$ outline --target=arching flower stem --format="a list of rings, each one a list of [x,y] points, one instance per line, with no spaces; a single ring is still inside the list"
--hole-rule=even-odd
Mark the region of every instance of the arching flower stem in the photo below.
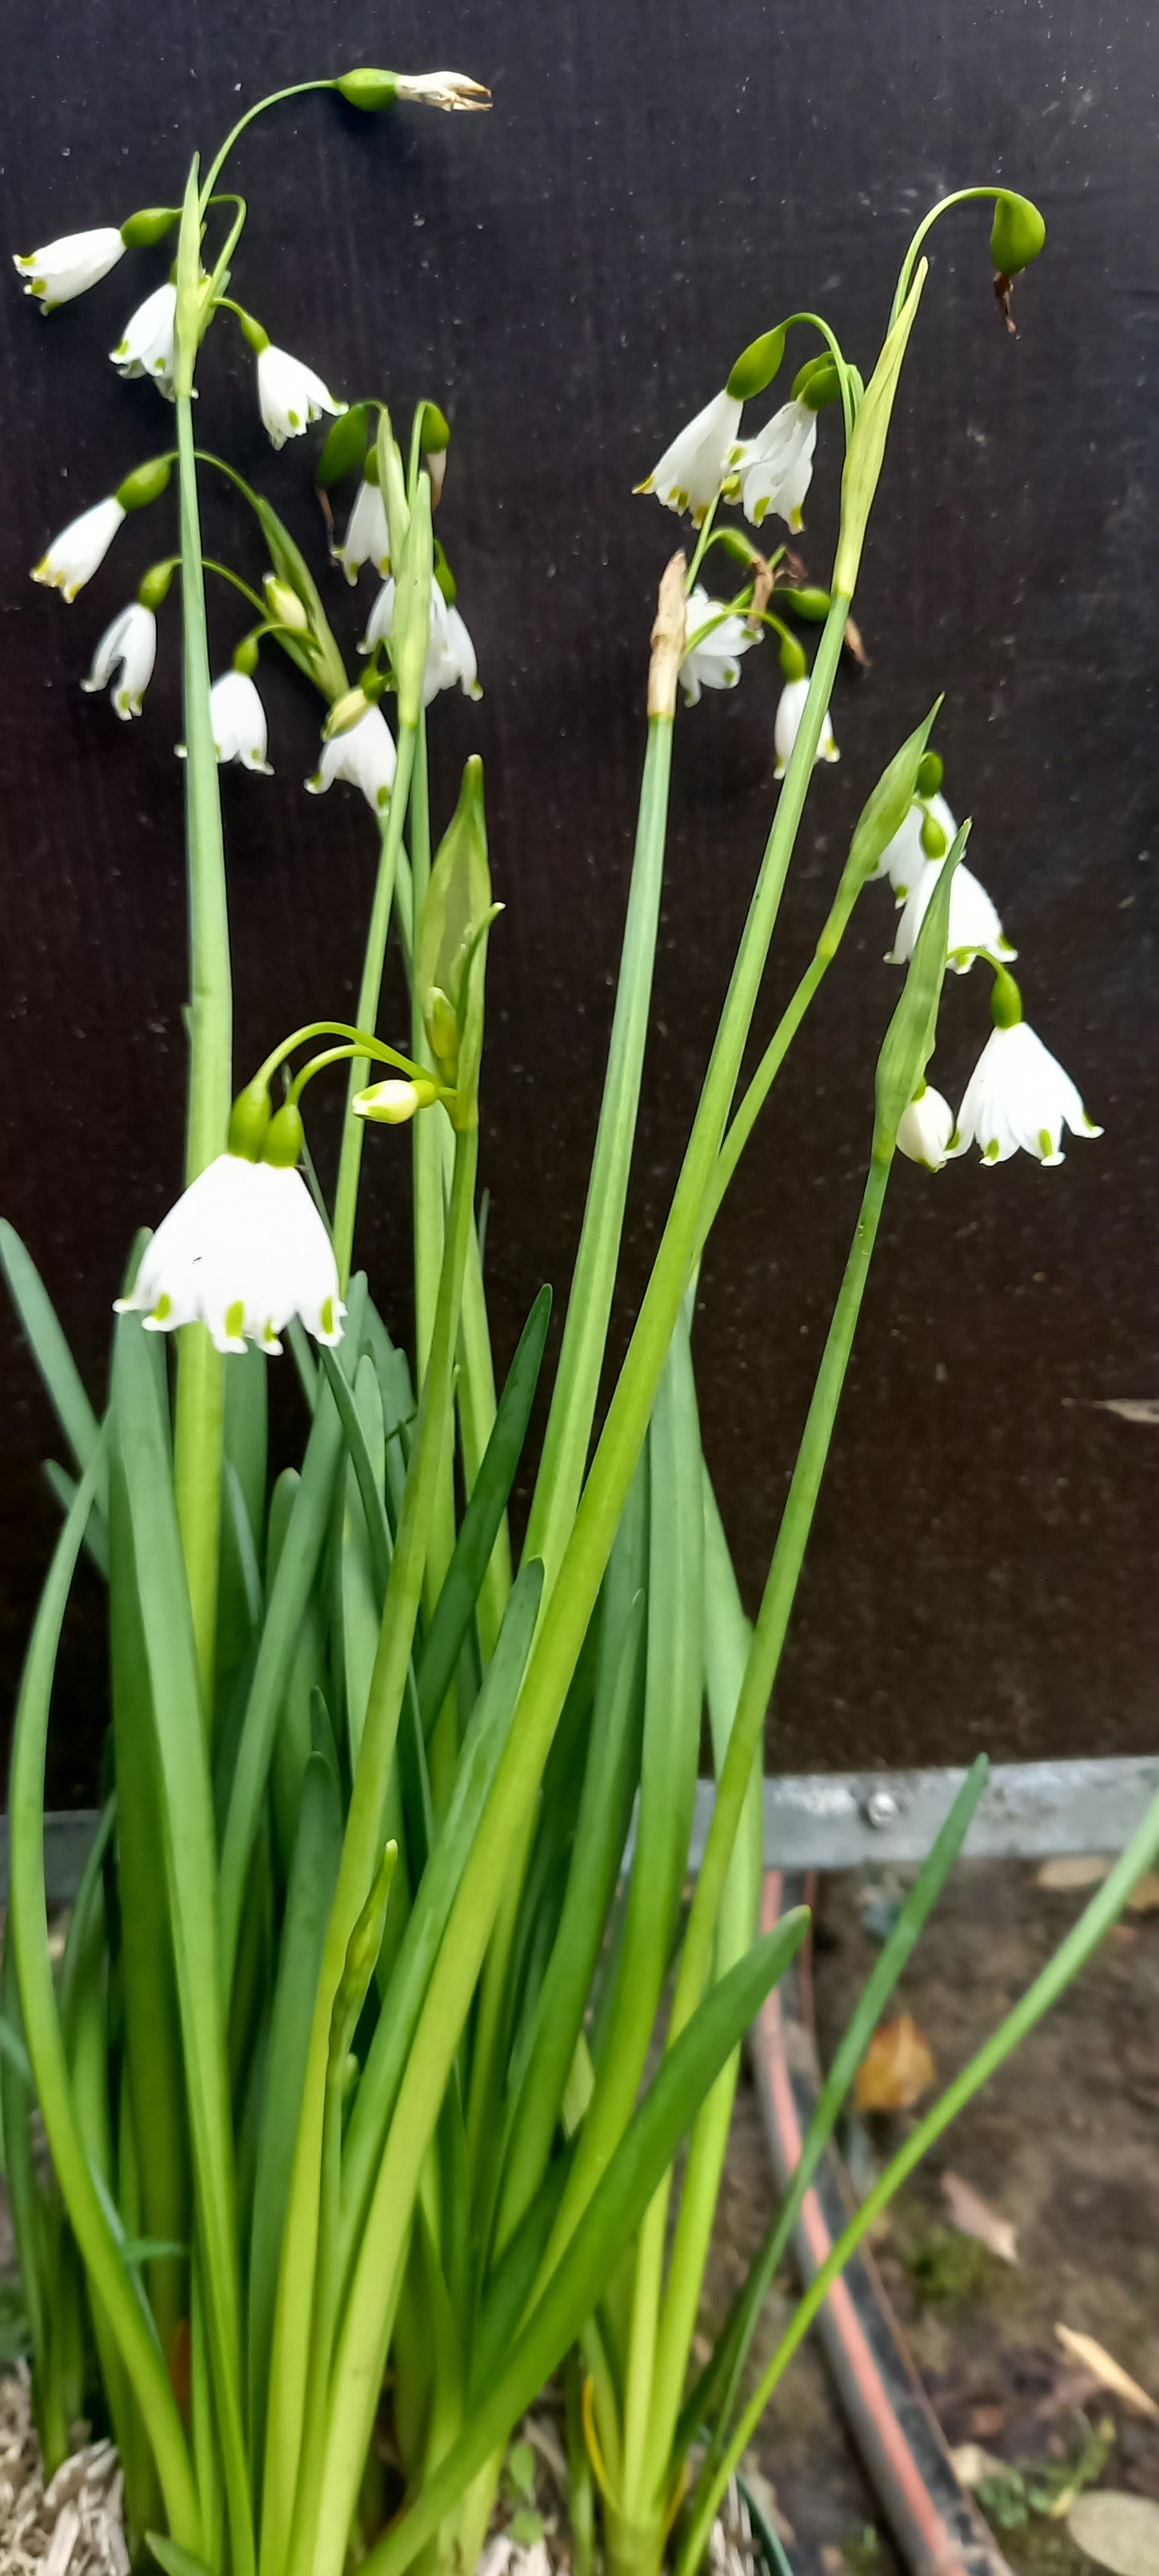
[[[380,826],[380,855],[357,1004],[358,1030],[373,1032],[378,1014],[398,855],[405,822],[415,755],[415,729],[400,724],[395,779],[386,813]],[[341,1287],[344,1293],[351,1267],[364,1130],[363,1122],[351,1114],[354,1096],[365,1087],[370,1058],[364,1052],[352,1058],[335,1201],[334,1238]]]
[[[914,235],[901,266],[890,314],[890,328],[896,320],[906,299],[918,256],[929,232],[944,213],[961,204],[985,201],[996,202],[1005,192],[995,184],[955,190],[933,206],[923,218]]]
[[[314,92],[336,89],[338,83],[332,79],[314,79],[289,86],[268,95],[246,110],[227,135],[211,164],[201,190],[200,211],[203,215],[213,200],[217,181],[231,152],[245,131],[267,110],[290,99]]]

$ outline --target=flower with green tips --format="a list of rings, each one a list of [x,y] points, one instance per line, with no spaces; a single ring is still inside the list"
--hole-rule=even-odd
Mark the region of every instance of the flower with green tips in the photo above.
[[[297,1169],[228,1152],[217,1157],[181,1195],[146,1246],[131,1293],[115,1302],[117,1312],[140,1312],[147,1330],[172,1330],[192,1321],[203,1321],[221,1353],[243,1353],[249,1340],[273,1356],[281,1350],[280,1332],[295,1314],[318,1342],[331,1346],[341,1340],[342,1305],[332,1241]]]

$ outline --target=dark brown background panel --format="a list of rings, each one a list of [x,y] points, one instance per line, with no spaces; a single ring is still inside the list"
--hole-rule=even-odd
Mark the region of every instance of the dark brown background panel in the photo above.
[[[647,626],[676,523],[629,490],[752,334],[795,305],[823,306],[862,363],[870,361],[912,222],[947,187],[1000,174],[1040,199],[1049,253],[1017,290],[1017,342],[995,312],[980,210],[940,230],[858,599],[872,671],[842,676],[833,709],[843,762],[818,776],[753,1041],[766,1036],[811,947],[859,805],[887,756],[941,687],[948,795],[976,818],[972,855],[1020,948],[1029,1012],[1108,1128],[1060,1170],[897,1172],[778,1696],[770,1757],[794,1765],[1148,1749],[1155,1742],[1157,1434],[1096,1409],[1103,1398],[1159,1394],[1155,1313],[1156,458],[1159,207],[1154,185],[1156,39],[1144,6],[753,0],[418,7],[156,5],[132,22],[108,0],[9,1],[5,25],[3,225],[14,248],[175,195],[193,144],[209,146],[255,90],[358,59],[459,66],[493,82],[493,117],[364,119],[321,99],[286,109],[248,139],[235,167],[252,209],[235,289],[338,388],[444,400],[455,435],[440,525],[478,650],[484,702],[440,701],[432,723],[437,813],[446,817],[465,750],[483,751],[501,925],[493,941],[483,1174],[492,1194],[487,1266],[501,1363],[543,1276],[567,1283],[595,1119],[634,823]],[[158,1218],[179,1178],[184,965],[176,618],[169,616],[144,721],[124,728],[77,688],[94,641],[146,561],[171,544],[168,504],[123,532],[102,573],[71,610],[27,582],[43,540],[170,434],[152,387],[119,384],[104,355],[166,261],[159,251],[43,326],[12,284],[0,300],[0,740],[4,1203],[44,1269],[95,1395],[104,1381],[110,1304],[134,1226]],[[749,1601],[756,1600],[859,1198],[876,1046],[893,998],[890,902],[871,892],[748,1154],[705,1264],[697,1343],[706,1443]],[[670,1189],[772,805],[773,656],[765,647],[736,691],[681,717],[653,1034],[616,1331],[622,1347]],[[265,676],[276,778],[224,777],[242,1075],[285,1026],[353,999],[374,834],[352,791],[306,800],[316,708],[290,671]],[[54,1526],[37,1461],[59,1445],[13,1329],[3,1324],[2,1649],[8,1699]],[[198,427],[259,481],[320,559],[305,442],[273,458],[257,423],[247,358],[223,327],[204,357]],[[85,1577],[65,1642],[50,1797],[92,1794],[104,1690],[98,1586]],[[371,1137],[361,1247],[395,1328],[406,1328],[406,1141]],[[979,974],[949,988],[938,1071],[956,1097],[987,1026]],[[835,529],[837,439],[826,418],[802,551],[824,579]],[[258,569],[245,519],[210,489],[208,543]],[[351,649],[373,592],[326,591]],[[298,1436],[289,1366],[274,1375],[281,1447]],[[211,603],[219,667],[240,627],[224,593]]]

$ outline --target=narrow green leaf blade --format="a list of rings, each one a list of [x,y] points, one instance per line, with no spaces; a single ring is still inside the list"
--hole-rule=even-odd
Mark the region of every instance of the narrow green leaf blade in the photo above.
[[[539,1376],[551,1309],[551,1288],[545,1285],[539,1292],[520,1338],[497,1409],[496,1418],[426,1639],[416,1677],[424,1730],[428,1736],[449,1689],[458,1656],[493,1550],[523,1446]]]
[[[100,1425],[39,1272],[17,1232],[7,1220],[0,1220],[0,1259],[12,1300],[41,1378],[79,1468],[83,1471],[98,1452]],[[103,1462],[99,1469],[94,1500],[103,1517],[107,1509],[107,1479]]]

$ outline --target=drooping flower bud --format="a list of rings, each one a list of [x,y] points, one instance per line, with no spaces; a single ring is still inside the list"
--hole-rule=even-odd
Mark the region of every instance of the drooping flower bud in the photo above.
[[[355,1114],[374,1122],[392,1125],[406,1123],[421,1109],[432,1105],[439,1097],[439,1087],[432,1081],[392,1077],[374,1084],[356,1096],[352,1104]]]
[[[291,586],[274,573],[264,576],[263,591],[270,619],[301,636],[310,632],[310,623],[305,607]]]
[[[1028,199],[1014,192],[1004,191],[997,197],[990,241],[991,256],[997,275],[1010,279],[1021,273],[1042,251],[1046,236],[1045,222],[1037,207]]]
[[[180,218],[180,208],[153,207],[139,210],[129,217],[120,227],[121,239],[126,248],[135,250],[152,247],[161,242]]]

